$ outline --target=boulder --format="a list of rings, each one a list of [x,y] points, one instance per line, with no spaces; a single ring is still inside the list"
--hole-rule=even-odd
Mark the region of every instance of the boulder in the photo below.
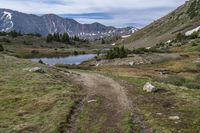
[[[149,92],[155,92],[156,91],[156,87],[154,86],[149,82],[148,82],[144,85],[143,89],[144,91]]]
[[[168,119],[173,120],[179,120],[181,118],[178,116],[171,116],[169,117],[168,118]]]
[[[35,67],[28,70],[31,72],[44,73],[44,70],[42,68],[38,67]]]

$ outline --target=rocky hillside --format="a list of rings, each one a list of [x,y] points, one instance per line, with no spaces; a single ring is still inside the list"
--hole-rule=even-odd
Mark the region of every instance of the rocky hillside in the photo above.
[[[174,11],[163,17],[155,21],[149,25],[138,31],[128,38],[124,39],[123,43],[127,44],[127,47],[147,47],[155,45],[161,42],[165,42],[169,40],[174,38],[178,33],[184,33],[184,34],[189,31],[195,31],[200,29],[200,0],[189,0],[191,1],[186,1],[185,4],[179,7]]]
[[[123,28],[117,28],[109,26],[106,26],[99,23],[87,24],[82,24],[72,19],[63,18],[59,16],[53,14],[49,14],[41,16],[31,15],[33,14],[27,14],[11,10],[5,9],[0,9],[0,31],[8,32],[12,30],[20,31],[24,33],[39,33],[43,35],[46,35],[50,33],[57,33],[55,32],[62,33],[66,32],[71,36],[75,36],[75,35],[83,38],[92,39],[96,39],[102,37],[113,36],[117,35],[119,36],[128,35],[134,32],[135,32],[136,28],[131,27]]]

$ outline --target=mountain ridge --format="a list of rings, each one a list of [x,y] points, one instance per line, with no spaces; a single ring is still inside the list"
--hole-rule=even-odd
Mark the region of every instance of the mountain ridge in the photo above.
[[[106,26],[97,22],[95,22],[91,24],[82,24],[73,19],[65,18],[62,17],[58,15],[52,13],[39,16],[32,14],[28,14],[17,11],[16,11],[9,9],[5,9],[1,8],[0,11],[0,31],[8,32],[12,30],[21,31],[19,32],[26,33],[39,33],[43,35],[51,34],[56,33],[62,33],[66,32],[71,36],[78,36],[82,38],[91,39],[96,39],[111,36],[120,36],[127,35],[131,34],[137,30],[137,28],[132,27],[120,28],[116,28],[112,26]]]

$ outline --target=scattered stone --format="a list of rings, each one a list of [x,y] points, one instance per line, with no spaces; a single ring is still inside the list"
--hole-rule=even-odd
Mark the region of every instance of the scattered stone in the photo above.
[[[44,70],[42,68],[38,67],[35,67],[28,70],[31,72],[44,73]]]
[[[101,64],[99,63],[97,63],[96,66],[97,67]]]
[[[182,121],[177,121],[173,123],[178,124]]]
[[[147,50],[149,50],[153,47],[146,47]]]
[[[88,100],[88,103],[97,102],[97,100]]]
[[[164,114],[162,113],[156,113],[156,115],[160,116]]]
[[[166,75],[170,74],[170,70],[164,69],[162,70],[156,70],[154,71],[158,71],[160,75],[163,75],[161,76]]]
[[[200,63],[200,57],[199,59],[192,61],[195,63]]]
[[[148,82],[144,85],[143,89],[144,91],[149,92],[155,92],[156,91],[156,87],[154,86],[149,82]]]
[[[129,65],[132,66],[134,65],[134,62],[129,62]]]
[[[168,119],[173,120],[179,120],[181,118],[178,116],[171,116],[169,117],[168,118]]]

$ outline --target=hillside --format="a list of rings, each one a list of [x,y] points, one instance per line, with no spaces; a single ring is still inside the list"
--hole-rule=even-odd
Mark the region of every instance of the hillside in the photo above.
[[[146,47],[153,46],[161,42],[165,42],[169,40],[174,38],[179,32],[184,33],[197,27],[200,26],[200,15],[199,17],[200,11],[200,1],[198,0],[191,0],[189,1],[188,1],[183,5],[179,7],[174,11],[163,17],[155,21],[149,25],[138,31],[134,33],[131,37],[127,38],[120,42],[118,43],[124,44],[128,47]]]

